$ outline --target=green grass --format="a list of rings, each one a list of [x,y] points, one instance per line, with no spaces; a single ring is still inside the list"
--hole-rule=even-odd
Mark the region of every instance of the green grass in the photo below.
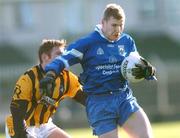
[[[153,126],[153,130],[154,136],[156,138],[180,138],[180,121],[178,122],[161,123],[155,123],[151,126]],[[65,130],[72,136],[74,137],[72,138],[97,138],[96,136],[92,136],[92,133],[90,128],[83,128],[81,129],[71,129]],[[122,138],[128,138],[126,134],[120,129],[119,132],[120,130],[119,134],[120,133]],[[2,134],[1,133],[0,138],[4,138],[6,137]]]
[[[152,124],[154,136],[154,138],[180,138],[180,122],[170,122],[168,123],[156,123]],[[66,131],[74,137],[72,138],[97,138],[96,136],[92,136],[92,134],[91,129],[89,129],[85,128],[87,129],[76,129],[68,130]],[[120,129],[119,132],[120,130],[119,134],[120,133],[122,138],[128,138],[126,133]]]

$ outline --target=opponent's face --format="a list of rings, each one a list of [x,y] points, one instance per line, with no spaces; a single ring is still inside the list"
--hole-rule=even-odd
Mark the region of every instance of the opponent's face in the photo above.
[[[50,55],[44,54],[45,55],[41,57],[43,57],[42,60],[43,58],[43,62],[45,65],[49,63],[58,56],[62,54],[64,51],[64,47],[60,47],[56,46],[58,47],[53,47],[53,49],[51,51]]]
[[[122,19],[119,20],[114,18],[115,17],[111,17],[107,20],[102,20],[102,30],[104,34],[109,40],[113,41],[117,40],[120,36],[124,29],[124,20]]]
[[[51,52],[51,54],[50,54],[48,63],[49,63],[58,56],[60,56],[64,51],[64,47],[54,47]]]

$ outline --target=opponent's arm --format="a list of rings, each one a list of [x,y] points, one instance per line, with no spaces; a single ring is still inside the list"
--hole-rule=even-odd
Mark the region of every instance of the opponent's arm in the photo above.
[[[11,103],[10,108],[13,119],[13,123],[15,134],[12,138],[27,138],[27,134],[26,129],[24,122],[24,120],[27,108],[28,102],[29,101],[23,100],[13,100]]]
[[[13,121],[13,125],[15,132],[15,138],[26,138],[27,136],[26,127],[24,123],[26,113],[28,105],[28,104],[32,99],[31,94],[32,96],[32,92],[33,84],[31,78],[28,74],[27,72],[20,76],[20,77],[16,83],[14,90],[14,93],[11,102],[10,106],[10,110],[12,115]]]
[[[85,106],[86,101],[87,97],[87,94],[81,90],[79,90],[73,98],[74,100],[81,104]]]
[[[77,102],[85,106],[86,101],[87,97],[87,94],[86,93],[82,91],[82,86],[79,81],[77,76],[73,73],[69,71],[64,70],[64,72],[67,72],[63,74],[65,75],[64,76],[65,80],[68,80],[64,83],[66,83],[66,86],[68,86],[66,90],[67,92],[62,96],[66,97],[69,97],[76,101]]]

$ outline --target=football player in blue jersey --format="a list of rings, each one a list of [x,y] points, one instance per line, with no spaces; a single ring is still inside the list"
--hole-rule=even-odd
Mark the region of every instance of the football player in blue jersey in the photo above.
[[[51,84],[56,76],[60,72],[65,68],[66,68],[79,62],[82,65],[83,71],[80,75],[80,80],[83,85],[83,90],[88,96],[86,103],[86,110],[89,123],[93,130],[94,134],[101,138],[118,138],[118,125],[122,127],[128,134],[132,138],[152,138],[152,130],[149,119],[143,110],[139,105],[136,100],[136,98],[132,95],[132,91],[128,84],[128,81],[123,78],[120,70],[121,64],[124,58],[128,56],[132,52],[137,52],[136,46],[134,41],[132,37],[125,33],[123,33],[125,22],[125,15],[123,10],[121,6],[117,4],[108,4],[104,10],[101,24],[97,25],[94,31],[86,36],[81,38],[68,46],[67,50],[62,54],[64,55],[59,56],[49,64],[47,65],[45,69],[47,73],[45,77],[41,82],[40,86],[45,86],[47,85],[52,86]],[[141,60],[146,64],[138,65],[133,71],[133,75],[139,78],[143,78],[147,79],[152,78],[155,74],[155,69],[147,60],[143,59]]]

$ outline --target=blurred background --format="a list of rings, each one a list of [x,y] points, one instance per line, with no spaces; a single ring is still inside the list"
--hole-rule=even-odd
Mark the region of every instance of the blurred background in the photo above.
[[[14,85],[20,74],[24,73],[26,69],[30,68],[33,65],[38,63],[37,58],[37,51],[42,39],[47,38],[61,39],[64,38],[69,43],[93,30],[96,24],[100,22],[103,10],[106,4],[114,2],[120,4],[124,9],[127,17],[126,18],[125,32],[129,33],[134,39],[140,54],[151,62],[157,69],[158,82],[150,82],[144,81],[137,84],[131,84],[133,88],[134,94],[137,97],[138,101],[144,109],[152,122],[169,121],[175,121],[180,120],[180,37],[180,1],[176,0],[138,0],[134,1],[116,0],[33,0],[0,0],[0,133],[4,132],[4,125],[5,117],[9,112],[9,107],[11,96],[13,91]],[[85,111],[84,107],[76,103],[72,100],[66,98],[61,104],[58,111],[54,117],[56,123],[63,128],[84,127],[88,127]],[[81,69],[78,64],[70,69],[78,75],[80,73]]]

